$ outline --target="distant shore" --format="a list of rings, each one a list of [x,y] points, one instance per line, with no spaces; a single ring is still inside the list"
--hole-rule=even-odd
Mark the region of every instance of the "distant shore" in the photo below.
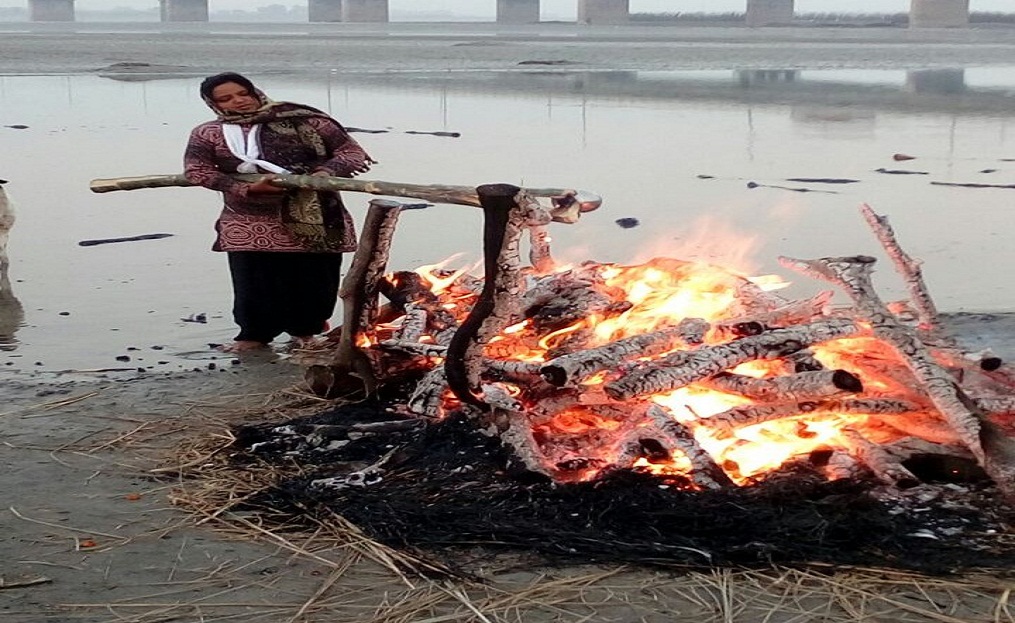
[[[911,30],[902,28],[806,27],[753,29],[727,26],[640,25],[590,27],[556,23],[511,27],[486,23],[288,24],[219,23],[187,24],[137,23],[6,23],[0,23],[0,74],[93,73],[116,63],[145,63],[169,66],[181,73],[201,74],[226,68],[251,72],[352,72],[526,70],[520,63],[535,60],[560,60],[584,70],[655,71],[740,68],[847,69],[863,68],[904,69],[1015,65],[1015,28],[991,27],[950,30]]]

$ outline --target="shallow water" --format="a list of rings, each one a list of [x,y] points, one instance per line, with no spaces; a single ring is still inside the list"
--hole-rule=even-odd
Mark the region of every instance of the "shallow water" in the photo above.
[[[943,311],[1009,311],[1015,309],[1015,295],[1004,274],[1015,265],[1015,249],[1007,242],[1015,190],[949,188],[930,181],[1015,184],[1015,115],[1015,67],[936,71],[578,72],[550,65],[527,72],[389,72],[373,74],[255,75],[270,96],[321,106],[351,127],[389,130],[384,134],[354,134],[380,163],[368,177],[390,181],[472,185],[494,182],[583,188],[603,195],[604,207],[575,226],[554,226],[555,250],[561,259],[630,262],[665,255],[727,263],[755,273],[775,272],[796,283],[791,293],[803,295],[823,287],[779,268],[776,256],[884,255],[855,208],[864,201],[889,217],[908,253],[925,260],[925,277]],[[90,179],[178,172],[188,131],[208,116],[196,95],[197,77],[0,76],[0,126],[28,125],[27,129],[0,127],[0,172],[19,214],[9,245],[13,293],[24,308],[24,319],[0,356],[10,373],[111,368],[168,370],[228,362],[207,347],[231,339],[230,292],[224,256],[209,251],[219,198],[204,189],[159,189],[96,195],[87,190]],[[480,211],[454,205],[404,213],[389,266],[403,270],[463,252],[470,260],[479,257]],[[884,259],[876,278],[886,299],[903,297],[903,288]],[[174,234],[164,239],[84,247],[78,241],[153,233]],[[856,179],[849,185],[788,182],[801,177]],[[349,195],[346,202],[361,220],[368,196]],[[927,172],[925,176],[875,173],[877,168]],[[410,133],[406,131],[461,132],[460,139]],[[641,226],[624,230],[615,220],[636,218]],[[905,163],[891,159],[898,151],[918,157]],[[206,324],[181,320],[205,313]],[[799,193],[769,186],[812,189]]]

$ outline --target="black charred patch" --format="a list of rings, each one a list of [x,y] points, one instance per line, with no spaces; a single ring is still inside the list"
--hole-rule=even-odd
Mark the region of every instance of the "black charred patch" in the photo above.
[[[440,422],[410,423],[405,429],[381,434],[354,434],[358,427],[405,419],[377,399],[279,425],[249,427],[236,431],[238,457],[300,465],[305,476],[284,481],[249,500],[246,509],[327,521],[332,512],[347,518],[372,538],[396,548],[407,548],[452,563],[478,551],[531,555],[548,564],[623,563],[669,567],[729,567],[789,565],[882,566],[946,575],[978,568],[1009,569],[1015,561],[1015,551],[1004,528],[1011,511],[989,484],[973,479],[963,484],[925,484],[903,491],[883,487],[872,480],[826,481],[808,461],[797,462],[750,486],[717,491],[690,491],[683,480],[670,480],[637,471],[616,471],[589,483],[563,484],[525,477],[496,438],[482,435],[461,415]],[[351,479],[358,470],[372,473],[369,478]],[[948,465],[938,470],[944,473],[958,468]],[[380,472],[369,472],[380,461]]]

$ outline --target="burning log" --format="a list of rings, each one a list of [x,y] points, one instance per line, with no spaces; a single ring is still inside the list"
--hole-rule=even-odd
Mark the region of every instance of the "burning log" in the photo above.
[[[339,295],[343,302],[344,323],[332,366],[311,366],[306,372],[305,377],[310,387],[319,395],[334,395],[349,388],[350,378],[358,378],[367,392],[372,393],[376,387],[376,366],[355,342],[362,336],[371,337],[377,312],[379,284],[386,268],[391,242],[401,210],[401,204],[395,201],[378,199],[371,201],[363,226],[359,244],[353,258],[352,264],[340,288]]]
[[[395,341],[416,342],[421,338],[426,330],[429,316],[426,308],[416,303],[409,303],[406,307],[404,319],[400,328],[395,335]]]
[[[479,391],[483,347],[509,325],[521,293],[520,262],[518,247],[522,227],[528,222],[549,222],[548,214],[541,214],[538,204],[517,187],[505,184],[481,186],[477,188],[484,211],[484,243],[485,283],[483,291],[466,319],[451,340],[445,365],[449,387],[462,402],[487,409]]]
[[[822,370],[769,378],[757,378],[727,373],[722,373],[699,382],[704,386],[720,391],[736,394],[757,400],[776,401],[798,401],[822,399],[851,393],[855,394],[863,392],[863,384],[857,376],[844,370]]]
[[[712,457],[699,443],[690,429],[676,420],[671,413],[657,405],[648,408],[647,415],[649,420],[663,438],[664,445],[671,449],[679,450],[691,462],[692,470],[690,477],[695,484],[705,489],[718,489],[733,486],[733,482]]]
[[[840,434],[852,456],[871,469],[875,476],[887,484],[901,488],[910,488],[919,484],[920,480],[900,463],[899,460],[881,446],[870,441],[853,428],[847,427],[841,430]]]
[[[701,343],[707,322],[703,327],[701,319],[689,319],[674,328],[625,338],[597,348],[588,349],[574,354],[561,356],[545,363],[540,370],[545,380],[555,386],[574,386],[594,374],[625,359],[650,356],[667,352],[680,347],[686,347]]]
[[[556,263],[552,257],[550,246],[551,237],[547,227],[540,225],[529,226],[530,253],[530,262],[537,275],[551,273],[556,267]]]
[[[623,400],[641,394],[650,394],[674,390],[704,378],[713,376],[747,361],[778,358],[815,344],[860,333],[861,329],[853,320],[842,318],[833,318],[793,328],[777,329],[755,336],[747,337],[724,344],[703,347],[691,353],[680,366],[652,366],[629,373],[621,378],[606,384],[605,392],[616,400]]]
[[[398,339],[393,339],[380,341],[378,346],[385,350],[426,357],[442,357],[446,355],[448,347],[440,344],[427,343]]]
[[[932,402],[985,469],[1008,497],[1015,497],[1015,442],[987,418],[957,384],[956,380],[935,362],[928,349],[917,337],[894,317],[876,294],[870,277],[875,259],[867,256],[827,258],[809,261],[779,258],[784,265],[799,271],[840,285],[852,298],[859,315],[871,325],[874,334],[893,346],[919,381]]]
[[[414,414],[427,417],[439,418],[444,415],[442,405],[443,399],[448,390],[448,385],[444,365],[439,365],[428,372],[417,384],[407,403],[407,410]]]
[[[720,435],[731,435],[736,429],[772,421],[803,416],[832,416],[852,414],[861,415],[873,414],[886,415],[897,415],[912,412],[917,409],[916,405],[901,401],[882,399],[855,399],[847,400],[816,402],[793,402],[778,404],[754,404],[732,408],[702,419],[702,423]]]
[[[518,460],[525,471],[550,481],[554,480],[554,475],[547,466],[549,462],[539,451],[539,446],[533,435],[532,428],[524,414],[514,411],[503,411],[499,409],[494,409],[494,417],[505,422],[500,427],[499,438],[502,443],[513,450],[513,457]]]
[[[793,301],[769,311],[761,312],[748,316],[738,318],[736,322],[745,323],[756,323],[761,326],[774,328],[781,327],[786,327],[808,322],[817,317],[825,316],[828,305],[833,295],[833,291],[823,291],[811,298],[799,301]]]
[[[498,379],[503,380],[527,383],[536,383],[540,378],[540,363],[512,360],[487,359],[484,364],[484,368],[488,376]]]

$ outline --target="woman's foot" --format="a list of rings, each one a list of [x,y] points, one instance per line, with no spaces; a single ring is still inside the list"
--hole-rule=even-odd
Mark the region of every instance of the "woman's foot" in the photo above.
[[[231,344],[221,345],[219,348],[222,352],[235,353],[247,352],[257,350],[263,350],[268,348],[268,344],[262,342],[246,340],[236,340]]]

